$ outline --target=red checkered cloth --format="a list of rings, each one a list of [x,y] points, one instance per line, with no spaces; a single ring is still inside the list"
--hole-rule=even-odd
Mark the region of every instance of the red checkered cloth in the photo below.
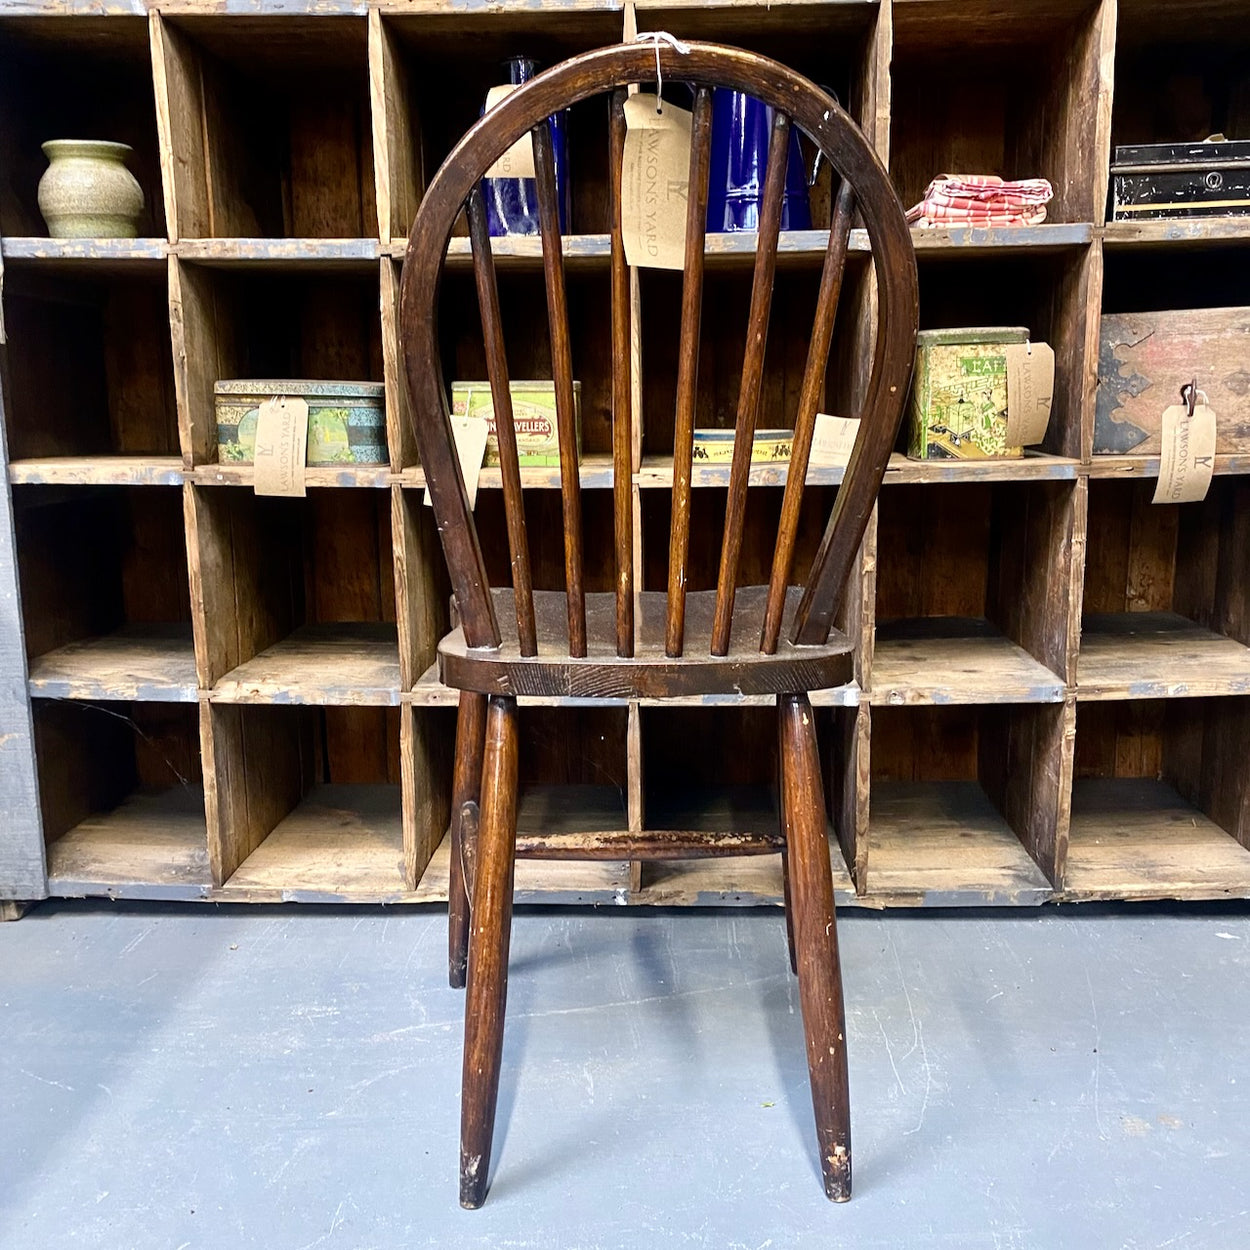
[[[1005,181],[996,175],[944,175],[931,182],[921,202],[907,212],[907,221],[922,227],[953,226],[991,227],[1037,224],[1045,220],[1046,210],[1044,206],[1053,196],[1052,186],[1044,179]]]

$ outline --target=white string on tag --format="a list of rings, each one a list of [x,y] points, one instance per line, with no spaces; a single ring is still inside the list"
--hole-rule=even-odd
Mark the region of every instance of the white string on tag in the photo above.
[[[662,96],[663,82],[660,58],[660,45],[665,42],[681,55],[688,55],[691,50],[690,45],[681,41],[667,31],[650,31],[636,33],[633,42],[652,42],[655,52],[656,76],[657,81],[656,96],[656,113],[662,115]]]

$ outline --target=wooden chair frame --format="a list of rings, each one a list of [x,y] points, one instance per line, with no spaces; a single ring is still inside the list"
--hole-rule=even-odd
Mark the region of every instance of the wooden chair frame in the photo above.
[[[661,858],[782,851],[792,965],[798,974],[822,1171],[830,1199],[850,1196],[851,1166],[845,1030],[824,797],[810,692],[850,681],[852,643],[832,626],[895,440],[910,380],[917,323],[917,269],[904,213],[883,167],[854,123],[829,96],[796,73],[767,58],[713,44],[694,44],[614,46],[566,60],[514,92],[467,132],[429,184],[409,237],[402,282],[401,329],[416,438],[449,567],[460,623],[438,649],[442,678],[461,692],[453,789],[450,974],[453,986],[467,984],[461,1147],[461,1202],[476,1208],[485,1198],[500,1068],[515,857],[520,853],[560,856],[548,839],[517,847],[517,695],[632,698],[736,692],[775,695],[778,707],[780,834],[721,845],[696,835],[656,834],[578,843],[577,856]],[[668,592],[635,593],[632,557],[629,288],[619,217],[627,86],[655,78],[657,56],[664,77],[695,83],[678,385]],[[717,591],[686,591],[693,438],[713,86],[743,90],[776,109],[761,216]],[[610,92],[612,207],[611,281],[615,590],[588,597],[583,588],[580,501],[568,319],[548,116],[593,95]],[[533,136],[559,437],[566,582],[564,591],[533,590],[497,287],[479,181],[495,159],[528,132]],[[813,140],[841,178],[822,273],[769,586],[739,589],[736,584],[774,278],[789,130],[793,121]],[[437,338],[438,287],[448,243],[460,212],[466,209],[499,439],[513,589],[491,591],[458,462]],[[802,496],[853,219],[858,211],[868,232],[877,279],[878,327],[858,436],[805,589],[789,587]],[[500,617],[515,617],[516,635],[500,630]]]

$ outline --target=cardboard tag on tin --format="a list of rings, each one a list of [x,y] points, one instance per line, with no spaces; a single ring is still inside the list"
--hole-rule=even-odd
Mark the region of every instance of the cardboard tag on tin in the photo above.
[[[308,402],[301,398],[278,396],[263,401],[259,409],[256,429],[254,459],[254,490],[257,495],[289,496],[302,497],[306,495],[305,472],[308,419]]]
[[[488,423],[485,418],[472,416],[452,415],[450,420],[470,511],[474,510],[480,472],[485,454],[488,435]],[[433,506],[428,488],[425,493],[425,506]]]
[[[860,426],[860,419],[839,417],[817,412],[809,461],[809,466],[847,466]]]
[[[1039,342],[1006,345],[1007,387],[1008,405],[1005,441],[1007,447],[1012,448],[1036,445],[1044,439],[1050,417],[1054,386],[1054,351],[1048,344]]]
[[[691,113],[666,102],[657,113],[658,96],[640,92],[627,98],[624,107],[626,127],[622,169],[622,233],[626,261],[630,266],[677,270],[684,268],[686,223],[691,141]]]
[[[1204,404],[1196,405],[1191,418],[1186,404],[1167,407],[1162,415],[1160,472],[1152,502],[1171,504],[1203,500],[1208,492],[1214,468],[1216,445],[1216,418],[1212,409]]]
[[[488,168],[485,176],[492,178],[536,178],[536,172],[532,136],[528,133],[515,143]],[[488,112],[517,88],[519,84],[504,84],[489,88],[484,109]]]

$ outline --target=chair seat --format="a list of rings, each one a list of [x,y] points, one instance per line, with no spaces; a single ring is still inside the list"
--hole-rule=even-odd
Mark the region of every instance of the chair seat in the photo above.
[[[759,642],[768,588],[747,586],[737,591],[729,651],[723,658],[709,654],[716,592],[692,592],[687,595],[684,656],[665,656],[666,593],[645,591],[637,600],[635,657],[616,656],[614,593],[586,595],[587,657],[568,656],[567,607],[563,591],[534,592],[538,655],[522,657],[517,639],[514,595],[511,590],[492,590],[493,602],[503,641],[497,649],[469,648],[459,627],[445,637],[438,648],[442,682],[454,688],[495,695],[600,698],[649,698],[736,694],[748,695],[798,693],[846,685],[853,679],[852,644],[845,634],[835,629],[824,646],[797,646],[785,641],[802,592],[797,586],[788,592],[781,640],[774,655],[760,654]]]

